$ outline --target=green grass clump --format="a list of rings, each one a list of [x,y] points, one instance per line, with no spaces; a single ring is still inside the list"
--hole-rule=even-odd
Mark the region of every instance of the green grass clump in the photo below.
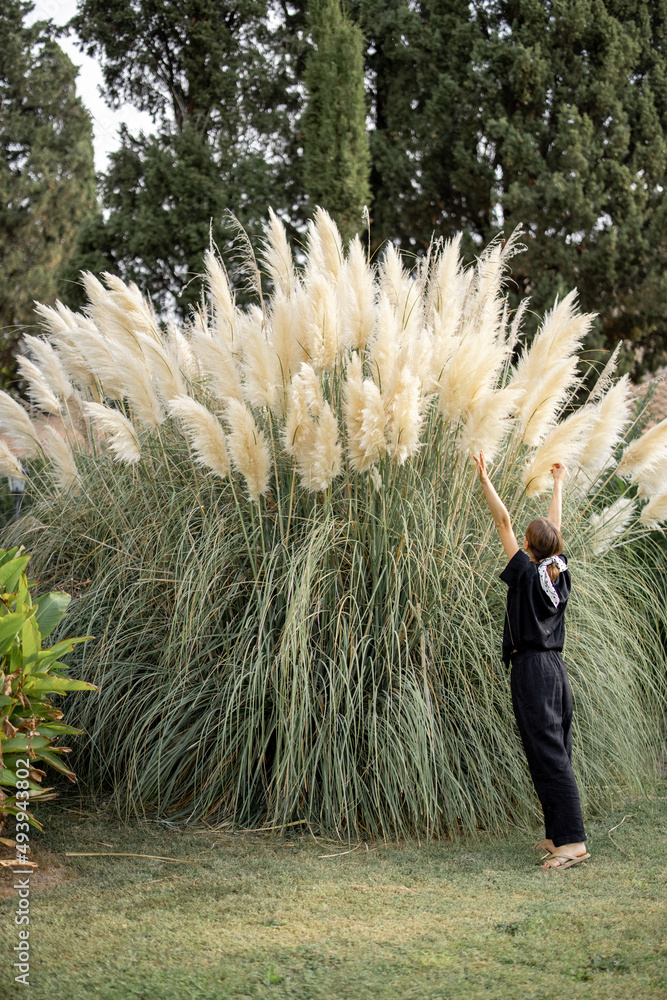
[[[506,590],[496,577],[503,565],[500,546],[468,465],[457,459],[452,470],[445,447],[436,463],[426,447],[410,465],[382,469],[383,489],[364,493],[352,480],[342,480],[321,498],[298,490],[288,466],[282,469],[277,501],[265,498],[256,506],[238,495],[231,480],[217,481],[194,467],[183,440],[171,424],[139,468],[81,463],[82,487],[63,504],[36,500],[20,534],[42,556],[40,573],[53,584],[69,577],[92,580],[69,614],[68,629],[94,636],[75,668],[101,688],[98,696],[70,700],[71,719],[89,734],[77,749],[77,772],[92,789],[110,792],[121,815],[148,812],[185,818],[215,815],[241,824],[284,823],[304,818],[333,833],[440,834],[529,824],[537,807],[512,717],[508,676],[499,654]],[[615,548],[602,559],[592,556],[581,509],[588,501],[574,498],[566,508],[564,529],[574,580],[565,653],[576,701],[575,763],[589,807],[598,808],[649,777],[657,752],[665,656],[656,625],[664,611],[648,568]],[[515,513],[517,532],[545,506],[519,488],[520,452],[499,485]]]
[[[563,528],[574,579],[565,652],[576,699],[575,763],[588,805],[594,809],[651,779],[658,753],[666,674],[664,582],[625,545],[667,517],[667,436],[660,426],[620,450],[637,427],[627,377],[613,383],[614,354],[582,407],[571,412],[571,401],[584,389],[576,355],[593,318],[576,312],[574,292],[554,306],[534,340],[513,365],[523,306],[511,320],[501,286],[518,234],[485,249],[474,268],[463,268],[456,239],[435,249],[410,276],[392,247],[376,267],[355,239],[346,250],[330,219],[319,210],[309,232],[305,267],[297,273],[280,223],[272,216],[262,257],[274,290],[264,296],[257,259],[246,245],[245,264],[256,283],[259,305],[240,310],[214,253],[206,254],[209,297],[188,328],[163,332],[135,285],[83,276],[91,301],[85,314],[41,307],[51,342],[29,341],[39,365],[23,363],[33,400],[47,413],[59,413],[63,435],[0,392],[0,428],[30,460],[29,508],[14,534],[37,554],[43,582],[69,590],[89,580],[72,607],[68,629],[94,636],[75,667],[101,688],[98,695],[73,702],[73,720],[89,734],[77,751],[77,770],[93,790],[109,792],[121,816],[150,812],[185,820],[211,816],[246,825],[308,821],[336,835],[441,835],[530,824],[537,807],[513,720],[507,674],[499,655],[505,603],[501,549],[469,457],[483,448],[520,536],[530,518],[546,512],[552,462],[571,465]],[[23,476],[15,455],[5,444],[0,465]]]

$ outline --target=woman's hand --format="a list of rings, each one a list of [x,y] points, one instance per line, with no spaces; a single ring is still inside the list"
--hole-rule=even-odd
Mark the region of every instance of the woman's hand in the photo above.
[[[473,454],[473,459],[476,465],[479,478],[482,483],[488,480],[488,475],[483,454],[480,450],[479,457]]]
[[[563,482],[568,474],[567,467],[562,463],[556,462],[551,466],[550,471],[554,479],[554,482]]]

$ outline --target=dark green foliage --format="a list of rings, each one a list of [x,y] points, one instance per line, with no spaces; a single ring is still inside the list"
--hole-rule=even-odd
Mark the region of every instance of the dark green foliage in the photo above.
[[[538,313],[559,293],[577,285],[583,308],[600,312],[598,344],[610,346],[620,338],[644,348],[644,363],[657,364],[663,353],[667,288],[662,262],[667,252],[663,188],[666,180],[667,78],[664,48],[667,7],[663,0],[550,0],[522,0],[466,3],[459,0],[427,0],[413,5],[404,0],[357,0],[352,7],[369,39],[367,66],[371,78],[374,239],[398,238],[403,245],[422,252],[432,237],[468,228],[476,244],[488,241],[500,228],[509,233],[518,222],[526,224],[526,253],[516,261],[517,296],[529,294]]]
[[[73,249],[79,226],[95,206],[95,185],[90,117],[75,94],[76,68],[56,43],[56,30],[46,21],[27,27],[22,22],[34,6],[21,0],[4,0],[0,6],[0,188],[0,381],[6,383],[14,373],[13,352],[25,326],[34,326],[33,300],[52,303],[58,294],[61,271]]]
[[[305,188],[313,207],[319,204],[331,214],[338,226],[344,239],[353,237],[362,227],[362,212],[370,201],[369,169],[370,159],[366,126],[363,37],[359,29],[340,8],[339,0],[313,0],[309,18],[314,48],[308,56],[305,78],[308,94],[308,103],[303,117],[304,165]]]
[[[588,346],[609,348],[622,338],[629,352],[640,346],[641,366],[654,367],[664,356],[667,281],[662,264],[666,256],[667,76],[664,49],[667,0],[473,0],[351,0],[344,13],[331,0],[271,6],[267,0],[190,0],[178,5],[153,5],[144,0],[82,0],[74,24],[88,51],[102,55],[109,101],[129,101],[154,115],[156,135],[125,138],[102,185],[105,215],[90,223],[82,237],[76,266],[114,270],[152,290],[161,305],[187,276],[199,274],[203,232],[226,245],[225,210],[230,209],[253,231],[271,204],[296,232],[305,220],[305,197],[330,209],[345,232],[358,228],[361,205],[371,202],[374,245],[389,239],[422,254],[432,238],[466,230],[465,250],[470,258],[501,229],[509,233],[518,222],[526,225],[526,251],[515,267],[516,297],[528,294],[538,315],[560,293],[577,285],[582,308],[600,312],[597,333]],[[371,167],[369,196],[359,62],[360,29],[364,36]],[[199,296],[197,281],[176,299],[182,312]],[[311,98],[304,110],[302,81]]]
[[[116,104],[128,101],[154,117],[156,133],[134,136],[123,130],[120,150],[112,156],[110,169],[102,179],[102,203],[105,210],[83,233],[75,268],[108,269],[149,288],[158,306],[173,302],[183,314],[200,297],[200,284],[194,281],[177,294],[175,290],[202,271],[202,248],[212,239],[225,247],[231,231],[225,214],[230,210],[251,230],[265,217],[269,204],[283,214],[302,198],[299,172],[292,168],[294,94],[291,63],[283,56],[284,30],[271,19],[266,0],[189,0],[181,4],[157,4],[136,0],[82,0],[73,23],[87,52],[102,58],[108,101]],[[68,300],[78,306],[77,295]]]

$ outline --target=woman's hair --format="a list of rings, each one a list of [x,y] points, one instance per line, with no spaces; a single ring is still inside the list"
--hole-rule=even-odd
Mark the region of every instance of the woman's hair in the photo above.
[[[550,556],[561,554],[563,546],[563,540],[560,530],[547,518],[540,517],[531,521],[526,528],[525,536],[527,544],[537,563]],[[546,566],[548,575],[552,581],[556,580],[559,574],[559,569],[553,564]]]

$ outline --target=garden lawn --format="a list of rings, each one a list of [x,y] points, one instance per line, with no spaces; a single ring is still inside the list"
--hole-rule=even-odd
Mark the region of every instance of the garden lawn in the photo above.
[[[303,834],[211,834],[141,822],[128,829],[70,797],[40,808],[47,830],[32,837],[34,859],[45,861],[42,877],[48,884],[30,895],[31,1000],[222,1000],[228,998],[296,998],[304,1000],[436,998],[574,1000],[631,1000],[667,997],[667,803],[665,782],[654,794],[588,824],[592,861],[565,872],[543,872],[526,834],[452,842],[387,844],[338,845]],[[13,920],[17,896],[13,893],[1,901],[2,999],[23,995],[10,970],[18,935]],[[64,857],[66,851],[112,851],[190,859],[191,865],[136,857]]]

